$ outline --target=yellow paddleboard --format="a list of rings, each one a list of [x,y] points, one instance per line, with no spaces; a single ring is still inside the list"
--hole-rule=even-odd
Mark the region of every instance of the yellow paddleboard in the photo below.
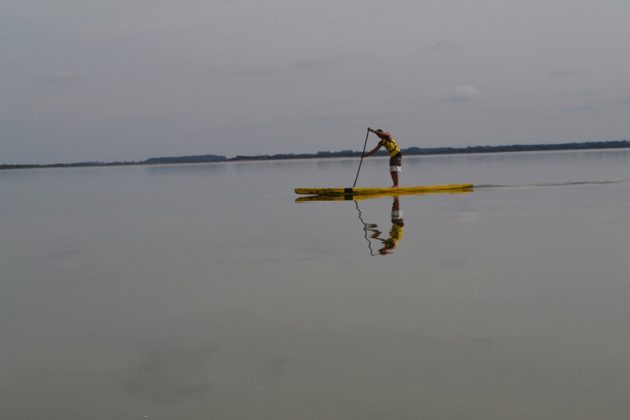
[[[399,193],[392,192],[380,194],[358,195],[311,195],[299,197],[295,199],[295,202],[333,201],[356,200],[361,200],[376,199],[386,197],[397,197],[403,195],[418,195],[441,194],[467,194],[472,192],[473,188],[468,188],[466,189],[433,190],[428,191]]]
[[[306,195],[331,196],[359,196],[382,195],[399,195],[418,194],[430,192],[468,191],[472,190],[474,184],[450,184],[446,185],[426,186],[419,186],[388,188],[295,188],[295,193]]]

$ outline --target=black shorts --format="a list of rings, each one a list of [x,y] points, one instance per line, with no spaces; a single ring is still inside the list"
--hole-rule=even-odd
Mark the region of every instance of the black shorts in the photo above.
[[[389,160],[390,167],[390,171],[393,172],[400,172],[400,170],[402,163],[402,155],[403,154],[399,153],[395,155],[390,157],[390,162]]]

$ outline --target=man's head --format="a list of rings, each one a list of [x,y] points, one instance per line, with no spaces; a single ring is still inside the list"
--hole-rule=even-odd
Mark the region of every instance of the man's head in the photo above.
[[[381,129],[377,129],[375,132],[378,137],[382,139],[387,139],[391,138],[391,134],[388,132]]]

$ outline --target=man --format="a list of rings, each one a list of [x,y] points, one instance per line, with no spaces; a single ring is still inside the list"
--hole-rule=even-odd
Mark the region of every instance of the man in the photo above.
[[[380,129],[374,130],[368,127],[368,131],[377,135],[380,139],[379,143],[371,150],[363,156],[366,157],[376,153],[382,146],[390,153],[390,173],[393,183],[392,188],[398,187],[399,175],[401,171],[401,165],[402,157],[401,150],[396,141],[389,132]]]

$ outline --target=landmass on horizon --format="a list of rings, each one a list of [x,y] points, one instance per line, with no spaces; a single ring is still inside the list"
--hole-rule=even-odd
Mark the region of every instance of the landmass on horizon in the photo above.
[[[101,162],[86,162],[43,164],[0,164],[0,170],[15,169],[44,168],[94,167],[113,166],[156,165],[191,163],[202,163],[244,161],[307,159],[336,158],[347,157],[360,157],[361,152],[352,150],[332,151],[320,151],[316,153],[259,155],[240,155],[230,158],[225,156],[212,154],[150,158],[143,161]],[[610,140],[606,141],[597,141],[542,144],[524,144],[489,146],[445,147],[420,148],[414,147],[402,149],[402,153],[407,156],[414,155],[474,154],[489,153],[540,151],[582,150],[595,149],[613,149],[630,148],[630,140]],[[382,156],[388,155],[386,151],[381,151],[376,154]]]

